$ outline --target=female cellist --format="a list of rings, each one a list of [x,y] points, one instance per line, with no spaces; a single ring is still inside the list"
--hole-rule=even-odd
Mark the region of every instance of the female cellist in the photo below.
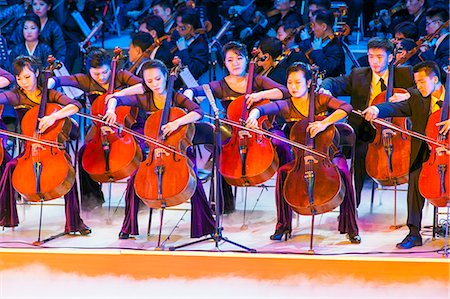
[[[34,57],[22,56],[16,59],[13,63],[13,72],[15,76],[18,87],[0,94],[0,104],[4,104],[8,103],[16,108],[20,120],[29,109],[40,104],[42,87],[39,82],[42,73],[40,64]],[[2,206],[9,208],[9,211],[2,211],[11,218],[5,218],[9,223],[2,222],[6,226],[18,226],[18,217],[15,203],[16,193],[13,188],[11,177],[17,162],[17,157],[6,164],[6,168],[2,175],[0,183],[1,188],[0,193],[0,199],[8,203],[3,202]],[[40,132],[43,132],[55,123],[55,121],[68,117],[78,112],[82,105],[78,102],[54,90],[49,90],[48,95],[48,102],[60,104],[63,108],[58,111],[44,117],[40,119],[39,126]],[[80,216],[80,211],[77,197],[75,184],[65,196],[66,218],[65,233],[74,233],[78,232],[82,235],[87,235],[91,233],[91,229],[85,225]]]
[[[70,86],[78,88],[82,90],[89,95],[94,95],[95,97],[108,91],[111,72],[110,65],[111,59],[107,52],[101,48],[93,47],[88,50],[86,61],[87,74],[80,73],[69,76],[54,77],[49,79],[48,88],[56,88],[62,86]],[[99,183],[93,180],[84,169],[81,162],[85,147],[86,146],[82,146],[79,151],[79,163],[78,167],[80,175],[80,181],[82,204],[83,209],[91,210],[98,206],[101,206],[104,201],[103,194]],[[136,84],[142,81],[140,78],[125,70],[119,70],[116,75],[115,86],[117,89]],[[138,121],[134,126],[142,128],[144,123]],[[92,102],[94,101],[89,97]]]
[[[245,45],[237,42],[228,42],[223,48],[224,62],[229,74],[219,81],[214,81],[209,83],[214,97],[220,99],[222,105],[226,110],[234,99],[245,94],[248,78],[247,70],[248,60],[248,55]],[[253,93],[246,95],[248,108],[254,103],[263,99],[276,100],[287,98],[290,96],[288,90],[282,85],[264,76],[256,75],[254,79],[253,89]],[[276,140],[272,140],[272,144],[276,147],[280,166],[293,159],[289,146]],[[223,179],[222,183],[224,198],[224,212],[233,212],[235,208],[230,186]],[[201,87],[195,87],[184,91],[184,94],[190,98],[206,95]],[[273,127],[272,132],[283,137],[284,135],[281,130]]]
[[[296,62],[287,69],[287,86],[292,97],[286,100],[278,101],[252,109],[246,124],[250,128],[258,128],[257,119],[264,115],[278,115],[284,118],[289,122],[302,120],[307,117],[308,113],[309,96],[308,89],[311,79],[311,72],[308,65],[300,62]],[[356,219],[356,210],[355,197],[352,184],[352,180],[350,175],[345,157],[342,153],[334,152],[333,162],[338,168],[341,175],[345,183],[346,194],[340,207],[339,230],[341,234],[347,233],[347,236],[351,243],[360,243],[361,239],[359,235]],[[269,237],[272,240],[281,240],[284,235],[286,239],[291,235],[292,210],[285,200],[282,189],[288,172],[293,166],[295,161],[291,161],[278,169],[276,185],[277,221],[275,233]],[[316,99],[315,109],[316,115],[324,113],[330,109],[335,111],[324,119],[320,121],[316,121],[307,126],[312,138],[323,131],[330,125],[342,119],[352,111],[351,105],[330,96],[319,95]]]
[[[15,197],[8,197],[6,193],[5,194],[1,193],[0,204],[0,226],[11,226],[11,223],[17,223],[17,213],[9,213],[13,208],[15,212]],[[7,87],[16,80],[14,76],[5,70],[0,67],[0,89]],[[0,173],[3,174],[6,168],[6,164],[12,159],[8,152],[3,150],[3,158],[0,165]],[[6,144],[6,136],[0,136],[2,140],[2,144],[0,146],[4,148]],[[6,129],[4,122],[0,118],[0,129]],[[0,186],[0,190],[4,188]],[[13,204],[13,207],[10,205]]]
[[[167,85],[168,71],[164,63],[158,60],[150,60],[142,65],[141,72],[143,77],[144,83],[137,86],[130,87],[130,89],[141,89],[139,94],[124,96],[113,95],[108,101],[108,109],[105,115],[107,122],[114,123],[116,118],[115,109],[117,105],[135,106],[143,109],[149,114],[163,108],[167,95]],[[201,182],[197,177],[197,184],[195,192],[191,199],[192,210],[191,215],[191,237],[196,238],[213,233],[214,227],[214,220]],[[121,231],[119,235],[119,239],[127,239],[132,235],[139,235],[138,229],[137,216],[139,204],[139,199],[135,194],[134,190],[135,172],[128,181],[125,199],[126,204],[125,217]],[[168,123],[162,127],[163,135],[169,135],[181,126],[198,121],[203,115],[203,113],[198,105],[179,93],[175,93],[173,100],[174,106],[182,108],[188,111],[188,114]],[[188,156],[194,162],[192,152],[187,151]]]

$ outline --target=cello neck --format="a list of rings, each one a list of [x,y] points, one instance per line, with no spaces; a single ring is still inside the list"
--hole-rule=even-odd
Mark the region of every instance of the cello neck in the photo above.
[[[117,66],[117,61],[121,58],[122,52],[122,50],[118,47],[117,46],[114,50],[114,53],[115,55],[111,61],[111,72],[108,89],[107,93],[109,94],[113,94],[114,92],[115,83]]]
[[[444,70],[447,74],[445,86],[445,94],[444,101],[442,106],[441,117],[441,121],[444,121],[448,119],[449,118],[450,100],[450,90],[449,92],[450,86],[450,73],[449,66],[445,66]]]
[[[255,61],[256,60],[252,59],[249,64],[248,77],[246,89],[246,93],[244,94],[251,94],[253,91],[254,70],[255,68]],[[246,120],[248,116],[248,112],[247,105],[244,104],[242,108],[241,119]]]
[[[52,55],[49,55],[47,59],[48,65],[45,69],[43,73],[44,75],[44,81],[42,90],[41,95],[41,99],[38,114],[38,119],[39,119],[45,116],[46,107],[48,96],[48,86],[47,88],[48,81],[51,75],[53,70],[61,68],[62,65],[60,61],[56,60]],[[39,121],[37,121],[36,124],[35,128],[35,132],[39,132]]]
[[[180,65],[173,67],[169,76],[167,88],[167,94],[163,109],[162,116],[160,121],[158,137],[158,141],[162,141],[163,139],[163,134],[161,128],[161,127],[169,122],[169,119],[170,109],[172,106],[173,99],[174,93],[174,82],[176,81],[180,67]]]
[[[395,53],[394,54],[394,59],[390,62],[388,68],[388,81],[386,87],[386,96],[385,101],[388,102],[390,97],[393,95],[394,83],[394,77]]]
[[[311,68],[312,71],[311,84],[309,92],[308,113],[308,122],[310,123],[314,122],[315,116],[315,98],[316,94],[315,91],[317,86],[318,68],[315,64]],[[306,145],[310,148],[314,148],[314,138],[311,138],[309,133],[305,136],[307,136],[306,141]]]

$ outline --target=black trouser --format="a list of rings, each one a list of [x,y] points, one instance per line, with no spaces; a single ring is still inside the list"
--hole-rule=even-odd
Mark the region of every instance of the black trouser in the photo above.
[[[368,142],[357,141],[355,148],[354,171],[354,178],[356,197],[356,202],[357,208],[360,204],[361,200],[361,195],[364,184],[364,181],[367,176],[365,165],[365,161],[367,153],[368,147]]]

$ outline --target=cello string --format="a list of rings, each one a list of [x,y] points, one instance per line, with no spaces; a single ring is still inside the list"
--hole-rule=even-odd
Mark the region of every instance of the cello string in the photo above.
[[[140,134],[117,123],[113,123],[115,124],[110,125],[112,127],[130,134],[136,137],[162,148],[177,154],[181,156],[186,156],[175,149],[161,143],[150,137]],[[77,112],[76,114],[83,117],[87,118],[91,120],[100,122],[108,125],[101,115],[97,116],[89,115],[81,112]]]
[[[389,122],[385,121],[381,119],[375,119],[371,121],[375,123],[381,125],[408,135],[426,142],[448,149],[450,149],[449,146],[439,142],[429,137],[413,131],[409,130],[405,130]],[[358,115],[362,117],[364,117],[361,111],[359,110],[352,110],[353,113]]]
[[[24,140],[49,146],[54,147],[60,148],[61,149],[65,149],[65,146],[61,143],[49,140],[44,140],[31,137],[27,136],[17,133],[12,132],[5,130],[0,129],[0,133],[8,136],[18,138]]]
[[[235,126],[241,129],[247,130],[251,132],[259,134],[263,134],[291,145],[316,155],[324,159],[329,160],[329,156],[324,153],[317,151],[306,146],[302,144],[279,136],[262,129],[252,129],[233,121],[221,118],[219,118],[219,121],[229,125]],[[207,114],[205,114],[204,117],[205,117],[214,121],[215,117]]]

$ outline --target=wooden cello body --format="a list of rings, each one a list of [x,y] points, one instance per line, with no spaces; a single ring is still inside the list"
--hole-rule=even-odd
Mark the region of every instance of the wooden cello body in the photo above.
[[[132,135],[107,126],[99,122],[94,121],[94,125],[92,129],[86,137],[86,147],[82,157],[82,166],[92,179],[98,182],[111,182],[126,178],[132,174],[137,168],[142,158],[141,150],[138,144]],[[106,110],[105,95],[114,93],[114,86],[117,62],[120,57],[121,51],[119,48],[112,62],[110,82],[107,94],[97,97],[91,107],[91,114],[95,116],[101,115],[105,115]],[[121,106],[116,109],[117,123],[130,127],[135,121],[134,115],[137,115],[137,108],[133,108],[126,106]]]
[[[259,134],[233,127],[232,131],[232,135],[228,143],[223,145],[219,158],[219,171],[230,185],[237,186],[252,186],[260,184],[271,178],[275,173],[278,168],[279,163],[277,154],[269,138]],[[227,110],[227,118],[233,121],[243,123],[248,117],[249,111],[253,108],[270,102],[268,100],[264,100],[252,105],[249,110],[246,103],[245,94],[232,101]],[[255,61],[250,62],[246,94],[252,93],[254,67]],[[259,118],[258,123],[261,128],[263,122],[267,122],[267,116]]]
[[[36,201],[56,199],[64,195],[69,192],[73,185],[75,180],[75,172],[69,156],[66,151],[58,148],[26,141],[23,153],[18,160],[12,176],[12,183],[16,191],[26,198],[29,201]],[[45,78],[41,101],[40,105],[32,108],[24,116],[21,123],[23,135],[32,136],[41,140],[54,141],[61,143],[67,140],[72,127],[72,123],[69,118],[62,119],[57,121],[43,133],[38,133],[39,119],[56,111],[62,109],[59,105],[47,102],[48,93],[47,84],[52,68],[56,67],[52,61],[49,68],[45,70],[44,74]]]
[[[408,182],[409,163],[411,148],[411,137],[406,134],[398,132],[380,125],[376,125],[376,135],[373,142],[369,144],[365,163],[366,170],[369,176],[383,186],[391,186],[403,184]],[[401,88],[393,88],[394,73],[393,62],[389,66],[389,73],[387,89],[376,96],[372,102],[372,105],[379,104],[388,101],[391,96],[395,93],[406,93],[407,91]],[[397,117],[387,120],[405,130],[407,129],[407,118],[403,117]]]
[[[419,176],[419,192],[436,207],[444,207],[448,206],[450,199],[450,177],[449,173],[450,149],[450,140],[448,134],[444,135],[439,133],[442,126],[436,126],[437,123],[449,119],[449,109],[450,97],[448,88],[450,88],[450,75],[447,69],[447,75],[445,96],[442,108],[431,114],[428,120],[425,133],[429,137],[447,146],[446,147],[429,144],[431,151],[429,159],[423,164],[421,172]]]
[[[140,163],[139,169],[136,173],[135,181],[134,185],[136,194],[141,198],[148,207],[153,208],[163,208],[178,205],[188,200],[194,194],[196,187],[196,177],[193,167],[192,161],[187,157],[151,144],[149,144],[149,153],[146,160]],[[178,67],[175,67],[172,72],[169,78],[167,96],[164,108],[151,114],[146,121],[144,130],[145,135],[155,139],[181,153],[185,153],[186,149],[191,145],[195,130],[194,124],[190,124],[180,127],[165,138],[162,137],[161,127],[170,122],[187,114],[180,108],[172,107],[173,91],[173,85],[177,75]]]
[[[283,192],[286,202],[291,206],[293,210],[302,215],[315,215],[325,213],[331,211],[341,204],[345,195],[345,186],[336,165],[335,165],[328,159],[324,159],[300,149],[296,148],[294,150],[295,162],[293,168],[288,172],[283,188]],[[308,118],[297,122],[291,127],[290,139],[299,143],[306,144],[310,149],[315,149],[328,155],[330,147],[333,141],[335,130],[334,125],[330,125],[322,132],[311,138],[307,130],[309,123],[325,118],[323,117],[314,115],[315,107],[315,97],[324,95],[316,95],[314,90],[316,86],[317,74],[315,73],[311,84],[309,101]]]

